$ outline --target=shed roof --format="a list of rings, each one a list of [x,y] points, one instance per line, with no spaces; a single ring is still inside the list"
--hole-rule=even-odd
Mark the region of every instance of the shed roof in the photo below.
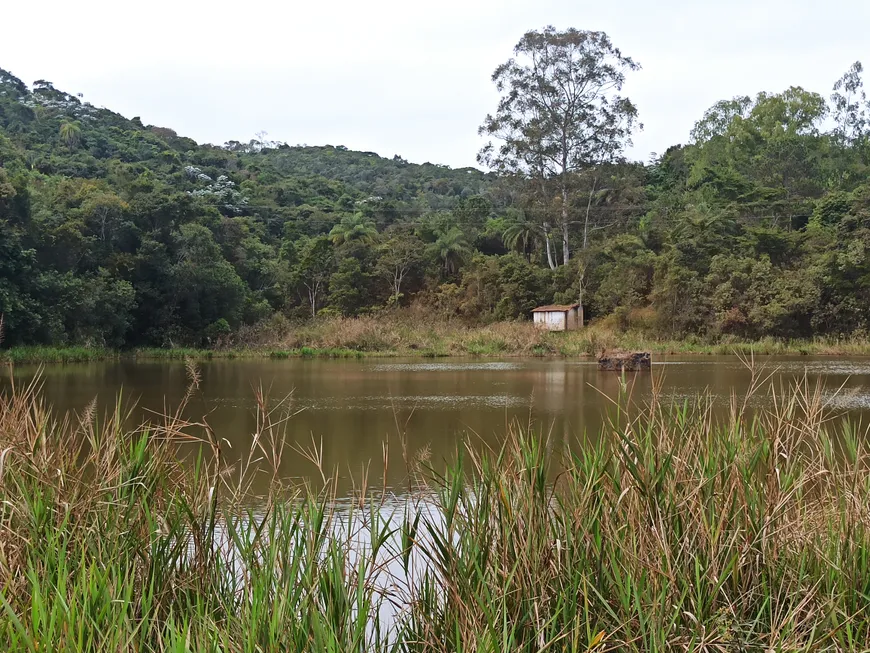
[[[571,305],[551,305],[543,306],[535,308],[532,312],[566,312],[574,309],[579,307],[579,304],[573,304]]]

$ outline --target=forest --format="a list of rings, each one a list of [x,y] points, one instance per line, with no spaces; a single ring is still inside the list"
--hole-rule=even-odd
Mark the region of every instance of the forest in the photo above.
[[[644,162],[629,162],[624,153],[640,123],[640,110],[621,92],[626,79],[644,72],[602,33],[548,28],[527,33],[492,78],[503,98],[479,128],[491,141],[478,155],[483,170],[415,163],[335,146],[292,146],[260,135],[246,143],[200,144],[173,131],[96,107],[42,79],[29,85],[0,68],[0,309],[4,347],[33,344],[132,347],[212,346],[234,342],[264,325],[290,325],[331,316],[414,314],[471,325],[528,319],[538,304],[582,302],[586,319],[669,338],[697,337],[705,340],[866,336],[870,325],[870,110],[858,62],[840,77],[832,70],[831,89],[808,90],[796,87],[721,100],[699,117],[687,140]]]

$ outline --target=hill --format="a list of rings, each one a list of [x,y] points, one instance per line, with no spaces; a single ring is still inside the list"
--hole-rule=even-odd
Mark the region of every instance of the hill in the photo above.
[[[441,319],[473,323],[525,319],[535,305],[582,301],[587,316],[621,331],[641,331],[645,337],[725,343],[763,338],[864,337],[870,328],[870,110],[857,62],[835,86],[830,99],[798,87],[718,102],[699,118],[688,144],[676,145],[646,165],[619,161],[582,167],[559,179],[565,192],[553,193],[550,180],[420,164],[334,146],[304,147],[256,140],[211,146],[87,103],[41,80],[30,86],[0,70],[0,304],[6,345],[35,344],[123,347],[227,344],[287,331],[290,324],[320,316],[358,316],[412,307],[424,321]]]
[[[41,79],[30,88],[10,73],[0,69],[0,181],[4,259],[0,284],[0,307],[5,318],[6,342],[79,342],[114,345],[201,342],[290,307],[297,295],[292,267],[297,243],[330,233],[334,226],[355,216],[383,230],[435,211],[449,211],[485,193],[493,178],[475,169],[457,170],[427,163],[420,165],[336,146],[306,147],[260,142],[201,145],[166,128],[147,125],[85,102]]]

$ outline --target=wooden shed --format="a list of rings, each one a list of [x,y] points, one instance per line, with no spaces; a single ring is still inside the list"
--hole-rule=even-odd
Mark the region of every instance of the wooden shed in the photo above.
[[[578,328],[580,324],[579,312],[580,308],[579,304],[571,305],[553,305],[543,306],[533,309],[533,320],[535,324],[552,331],[559,331],[572,330]]]

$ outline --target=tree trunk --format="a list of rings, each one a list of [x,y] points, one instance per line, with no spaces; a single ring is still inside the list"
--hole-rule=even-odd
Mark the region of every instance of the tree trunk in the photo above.
[[[564,183],[561,190],[562,194],[561,222],[563,257],[562,264],[567,264],[570,258],[569,243],[568,239],[569,233],[568,225],[569,221],[568,200],[568,192],[567,187]]]
[[[568,239],[568,224],[563,222],[562,229],[563,264],[567,264],[570,258],[569,244]]]
[[[584,224],[583,247],[584,251],[587,247],[588,242],[589,220],[591,205],[594,194],[597,181],[597,177],[593,177],[593,181],[588,200]]]
[[[546,250],[549,267],[553,270],[557,267],[553,259],[553,253],[551,248],[550,235],[550,229],[548,223],[544,223],[544,230],[546,245]]]
[[[318,292],[319,288],[318,289],[319,283],[314,281],[312,284],[305,284],[308,290],[312,319],[316,318],[316,304]]]
[[[398,306],[399,299],[401,292],[401,287],[404,275],[404,271],[403,271],[398,268],[395,269],[394,276],[393,288],[394,292],[394,304]]]

